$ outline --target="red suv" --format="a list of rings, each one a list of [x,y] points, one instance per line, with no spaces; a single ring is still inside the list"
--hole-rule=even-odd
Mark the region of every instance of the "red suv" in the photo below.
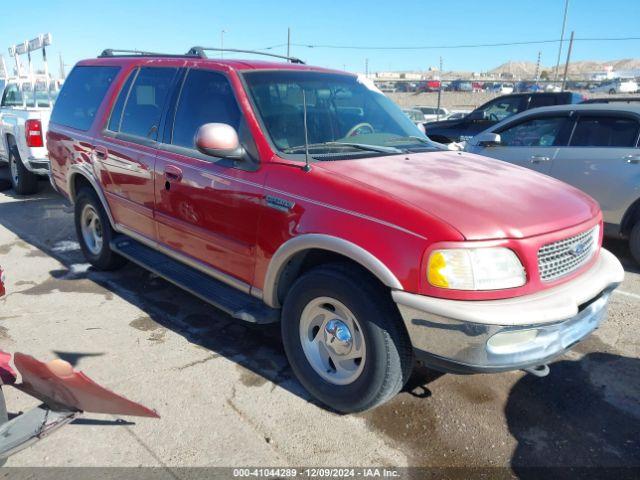
[[[257,323],[281,322],[283,344],[295,375],[315,397],[340,412],[361,411],[387,401],[403,387],[416,358],[435,368],[451,372],[496,372],[515,369],[536,371],[594,330],[604,318],[610,292],[624,278],[620,263],[601,247],[602,219],[598,205],[589,196],[565,184],[526,169],[476,155],[439,149],[387,98],[367,80],[350,74],[292,62],[207,59],[204,48],[193,48],[186,56],[106,51],[98,58],[79,62],[68,77],[55,106],[47,136],[53,186],[74,203],[78,239],[86,257],[98,269],[115,269],[129,258],[241,320]]]

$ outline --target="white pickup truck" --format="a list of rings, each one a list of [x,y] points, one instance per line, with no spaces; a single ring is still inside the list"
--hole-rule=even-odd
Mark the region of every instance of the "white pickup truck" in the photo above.
[[[33,79],[8,79],[2,94],[0,105],[0,163],[8,163],[10,167],[10,177],[13,188],[17,194],[24,195],[35,193],[38,187],[38,176],[48,176],[49,170],[49,161],[45,141],[51,110],[58,92],[57,83]]]

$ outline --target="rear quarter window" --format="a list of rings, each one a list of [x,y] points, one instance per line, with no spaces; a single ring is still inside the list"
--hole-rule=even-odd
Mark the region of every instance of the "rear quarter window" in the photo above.
[[[69,75],[64,84],[55,104],[51,117],[51,122],[84,131],[91,127],[98,109],[108,89],[120,70],[118,66],[76,66]]]

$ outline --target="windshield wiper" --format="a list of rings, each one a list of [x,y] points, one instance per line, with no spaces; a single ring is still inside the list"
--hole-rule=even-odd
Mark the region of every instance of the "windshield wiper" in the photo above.
[[[308,149],[316,149],[324,147],[333,147],[340,146],[349,147],[361,150],[383,153],[403,153],[403,150],[394,147],[354,143],[330,141],[328,142],[322,142],[308,145]],[[304,144],[299,146],[292,147],[282,150],[286,153],[293,153],[293,152],[306,149]]]
[[[417,141],[421,143],[433,146],[433,142],[424,138],[423,138],[416,136],[406,136],[402,137],[399,137],[391,139],[384,143],[396,143],[405,142],[409,140]]]

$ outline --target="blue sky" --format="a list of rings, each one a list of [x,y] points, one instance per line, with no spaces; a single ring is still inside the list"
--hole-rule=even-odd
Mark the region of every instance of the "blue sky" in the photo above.
[[[106,47],[147,49],[156,51],[183,52],[192,45],[220,46],[220,30],[225,29],[224,44],[230,48],[261,48],[286,43],[287,27],[291,27],[293,44],[324,44],[358,46],[420,46],[474,44],[557,39],[560,35],[564,0],[405,0],[401,2],[348,0],[301,1],[211,0],[114,0],[108,1],[78,0],[12,2],[12,7],[0,16],[0,47],[5,59],[8,46],[47,31],[53,34],[54,43],[50,51],[54,74],[58,71],[57,54],[61,52],[67,65],[83,58],[93,57]],[[292,53],[312,64],[363,72],[365,59],[369,59],[370,71],[422,69],[437,65],[439,56],[443,57],[445,70],[488,70],[508,60],[536,61],[537,53],[542,51],[542,65],[555,65],[558,44],[408,51],[383,51],[292,47]],[[566,38],[573,29],[577,38],[639,36],[640,0],[570,0]],[[577,60],[604,60],[640,57],[640,40],[621,42],[575,42],[573,58]],[[278,47],[273,53],[285,53],[285,47]]]

